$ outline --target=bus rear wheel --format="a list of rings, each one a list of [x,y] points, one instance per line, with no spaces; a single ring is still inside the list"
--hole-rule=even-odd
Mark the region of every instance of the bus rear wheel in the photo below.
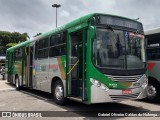
[[[64,96],[64,88],[62,82],[59,80],[54,83],[53,91],[52,91],[55,102],[60,105],[65,105],[66,103],[66,98]]]
[[[147,93],[147,100],[151,102],[158,102],[160,99],[160,84],[154,83],[155,82],[151,82],[148,84]]]

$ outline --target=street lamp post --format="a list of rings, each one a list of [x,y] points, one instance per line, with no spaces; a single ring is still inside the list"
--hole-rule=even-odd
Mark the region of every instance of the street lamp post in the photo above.
[[[57,27],[57,8],[61,7],[61,5],[59,4],[54,4],[51,6],[56,8],[56,29]]]

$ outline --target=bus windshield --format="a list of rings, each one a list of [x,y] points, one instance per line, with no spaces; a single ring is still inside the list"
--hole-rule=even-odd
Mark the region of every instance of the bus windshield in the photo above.
[[[137,34],[120,30],[105,29],[97,28],[96,31],[96,37],[93,42],[93,55],[92,60],[93,58],[93,63],[98,67],[100,67],[112,69],[141,69],[145,68],[146,61],[145,52],[144,36],[140,34]]]

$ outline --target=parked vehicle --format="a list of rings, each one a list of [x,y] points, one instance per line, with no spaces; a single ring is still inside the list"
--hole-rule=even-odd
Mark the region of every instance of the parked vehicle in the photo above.
[[[148,86],[147,95],[147,99],[152,102],[155,102],[160,101],[160,28],[155,29],[146,31],[145,30],[145,34],[147,41],[147,52],[148,66],[148,70],[149,74],[148,81],[149,82]]]
[[[36,37],[34,39],[26,41],[8,49],[7,52],[7,62],[6,62],[8,78],[8,82],[15,84],[18,90],[23,87],[27,87],[47,92],[52,93],[57,104],[64,104],[67,98],[89,104],[96,103],[115,102],[133,99],[141,99],[146,97],[146,90],[148,82],[147,76],[145,44],[143,26],[140,22],[130,19],[118,16],[94,13],[84,16],[65,25]]]

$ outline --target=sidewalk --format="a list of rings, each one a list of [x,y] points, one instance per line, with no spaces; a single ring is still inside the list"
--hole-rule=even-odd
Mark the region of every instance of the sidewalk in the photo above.
[[[15,87],[8,83],[7,80],[2,80],[2,76],[0,74],[0,92],[3,91],[15,90]]]

